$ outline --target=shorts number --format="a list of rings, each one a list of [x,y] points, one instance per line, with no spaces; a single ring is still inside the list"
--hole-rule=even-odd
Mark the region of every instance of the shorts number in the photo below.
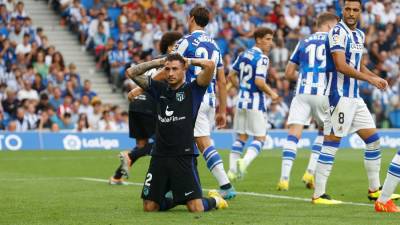
[[[344,113],[343,112],[339,112],[338,116],[339,116],[338,122],[341,124],[345,123],[344,122]]]
[[[149,173],[146,175],[146,179],[144,185],[146,186],[150,186],[150,183],[152,179],[152,175],[153,174]]]

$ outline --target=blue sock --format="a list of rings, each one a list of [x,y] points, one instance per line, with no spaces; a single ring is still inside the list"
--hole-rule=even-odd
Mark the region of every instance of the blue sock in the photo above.
[[[287,139],[283,147],[283,152],[281,170],[281,180],[288,180],[290,179],[290,175],[293,164],[294,159],[296,158],[297,152],[297,148],[298,138],[292,135],[288,135]]]
[[[208,168],[211,172],[213,168],[219,164],[223,163],[222,162],[222,160],[219,154],[215,148],[214,146],[209,146],[203,153],[203,158],[205,159]]]

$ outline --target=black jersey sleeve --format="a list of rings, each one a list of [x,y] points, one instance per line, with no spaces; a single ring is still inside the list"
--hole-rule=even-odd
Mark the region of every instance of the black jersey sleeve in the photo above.
[[[159,100],[160,96],[161,93],[167,88],[167,84],[166,84],[163,82],[155,80],[149,77],[149,86],[147,90],[145,91],[151,95],[155,100]]]

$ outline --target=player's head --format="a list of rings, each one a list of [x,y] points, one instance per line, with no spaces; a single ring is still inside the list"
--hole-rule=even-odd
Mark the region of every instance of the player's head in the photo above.
[[[342,8],[343,19],[345,23],[348,27],[353,29],[356,28],[358,22],[360,18],[362,7],[362,5],[361,0],[345,0],[344,3],[343,10]]]
[[[178,53],[174,53],[172,54],[168,54],[165,60],[164,69],[167,74],[167,79],[166,79],[169,85],[174,88],[175,87],[179,87],[184,81],[185,74],[186,70],[186,62],[184,58],[179,54]]]
[[[196,7],[192,8],[189,14],[189,20],[188,18],[189,27],[189,31],[191,32],[196,28],[200,28],[204,29],[207,25],[209,22],[210,17],[210,13],[208,9],[204,7],[200,6],[194,6]]]
[[[330,12],[326,12],[319,14],[317,18],[316,23],[318,30],[321,31],[327,32],[336,25],[339,20],[339,17],[336,15]]]
[[[269,51],[273,43],[273,37],[274,33],[271,29],[264,27],[259,27],[261,28],[257,28],[254,32],[254,39],[257,47],[258,47],[265,53]]]
[[[179,32],[168,32],[164,33],[160,41],[160,53],[163,54],[167,54],[171,52],[175,44],[175,42],[179,40],[183,35]]]

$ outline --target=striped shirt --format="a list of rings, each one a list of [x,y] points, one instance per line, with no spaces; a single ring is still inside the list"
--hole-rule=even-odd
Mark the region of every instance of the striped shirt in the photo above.
[[[328,32],[316,32],[298,43],[290,59],[291,62],[297,64],[299,67],[299,74],[298,78],[296,91],[296,95],[300,94],[319,95],[324,95],[325,90],[327,81],[327,72],[329,69],[330,65],[327,65],[326,54],[326,42],[328,38]]]
[[[216,78],[217,68],[223,68],[222,56],[219,48],[214,40],[202,30],[196,30],[190,34],[185,36],[177,42],[174,48],[174,52],[176,52],[187,58],[195,58],[210,59],[214,61],[216,67],[212,81],[208,88],[206,93],[203,98],[203,102],[213,107],[217,106],[216,105],[215,93]],[[190,66],[186,73],[186,82],[191,83],[201,71],[201,67]]]
[[[262,52],[258,47],[254,47],[250,49],[239,55],[233,64],[232,69],[239,73],[239,78],[240,88],[239,90],[237,108],[242,109],[254,110],[261,111],[265,112],[265,95],[263,91],[259,90],[255,83],[255,79],[263,79],[265,83],[267,76],[267,72],[269,64],[269,58],[265,55]]]
[[[329,38],[329,47],[327,53],[327,63],[332,65],[334,64],[332,55],[330,54],[333,52],[340,51],[345,53],[346,63],[360,72],[362,55],[364,50],[365,35],[362,31],[358,29],[352,30],[341,20],[328,34]],[[345,74],[338,72],[334,67],[332,71],[333,72],[329,72],[329,78],[326,92],[333,96],[347,97],[352,98],[360,98],[359,89],[359,85],[357,79],[351,77]]]

